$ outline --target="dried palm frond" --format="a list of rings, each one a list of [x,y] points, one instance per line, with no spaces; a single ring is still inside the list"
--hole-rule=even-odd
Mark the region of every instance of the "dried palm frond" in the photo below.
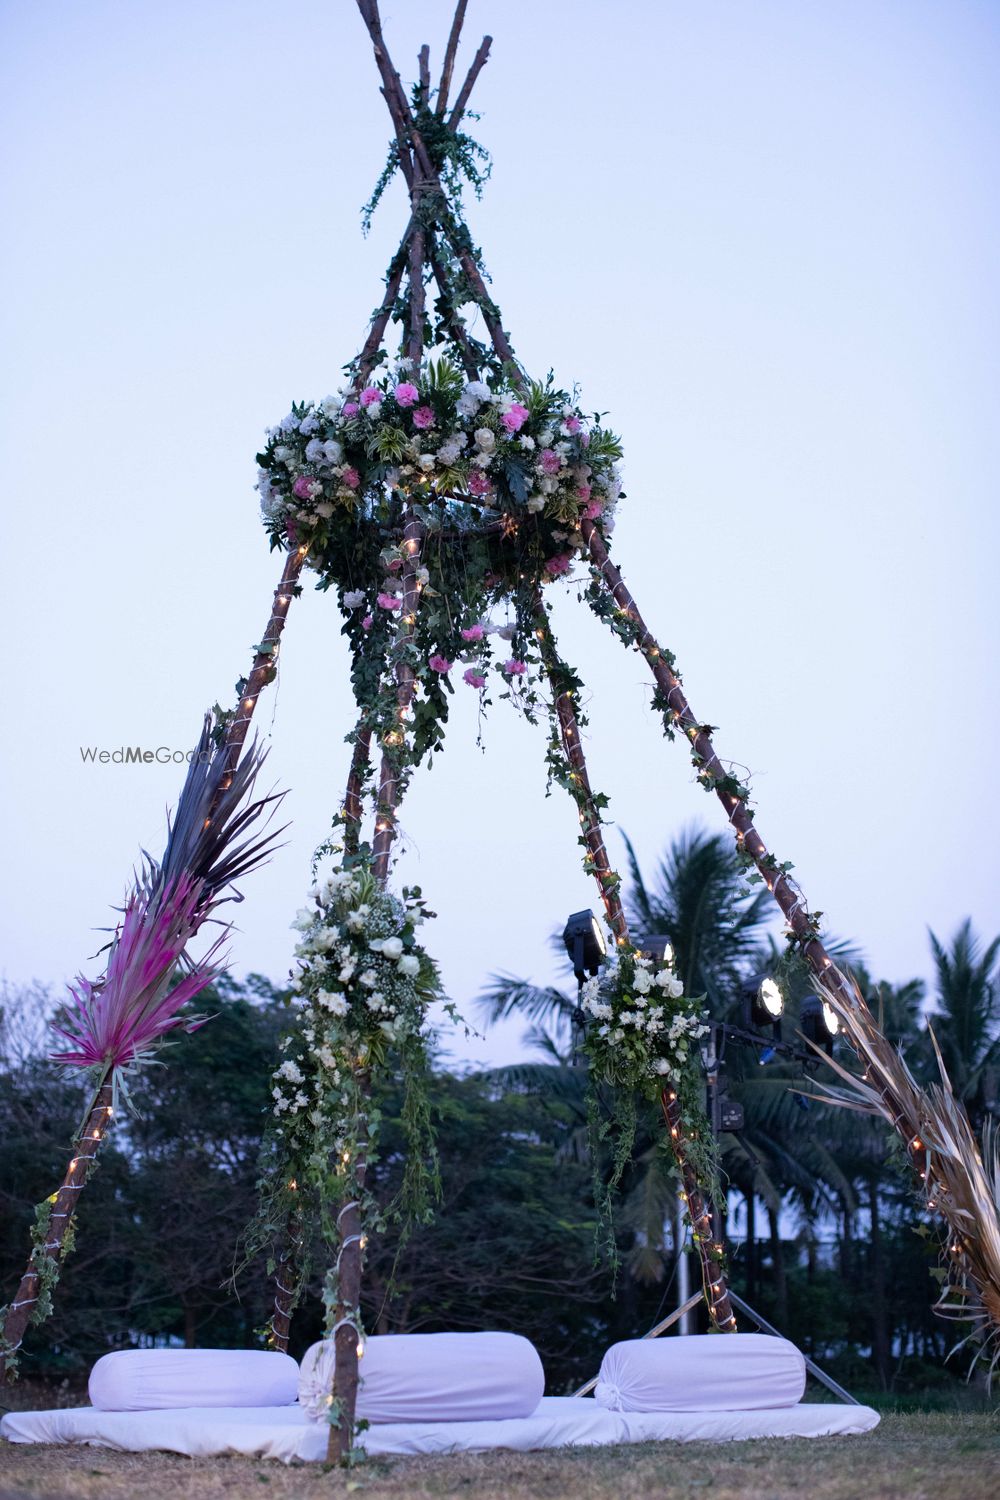
[[[206,714],[198,745],[190,763],[174,817],[169,821],[167,846],[159,864],[149,859],[142,886],[155,898],[183,876],[201,885],[200,921],[219,900],[243,900],[234,883],[265,861],[273,852],[283,827],[237,843],[266,813],[265,828],[285,793],[272,793],[251,801],[256,780],[267,754],[254,741],[235,768],[229,769],[227,748],[213,742],[211,716]]]
[[[946,1281],[935,1310],[943,1316],[972,1323],[972,1331],[962,1343],[973,1341],[991,1376],[1000,1360],[1000,1161],[995,1133],[985,1133],[982,1153],[961,1102],[956,1097],[932,1032],[941,1082],[923,1087],[916,1082],[900,1050],[887,1040],[856,984],[833,966],[817,983],[817,990],[839,1019],[842,1032],[864,1068],[859,1078],[830,1058],[825,1059],[842,1080],[842,1086],[819,1082],[824,1101],[884,1117],[903,1139],[910,1162],[921,1181],[928,1209],[942,1217],[947,1228]]]
[[[118,1091],[127,1067],[144,1060],[170,1030],[196,1028],[201,1019],[180,1016],[184,1005],[223,972],[213,961],[229,928],[197,964],[186,958],[185,948],[221,901],[243,899],[232,884],[268,858],[282,829],[246,836],[264,817],[265,829],[283,793],[253,799],[254,785],[265,756],[254,743],[237,766],[230,770],[226,748],[213,742],[211,717],[207,714],[169,830],[165,853],[160,863],[149,857],[125,905],[123,919],[111,943],[106,972],[95,984],[81,977],[69,987],[71,1000],[52,1028],[73,1045],[53,1058],[65,1065],[98,1069],[99,1086],[109,1075]],[[173,983],[186,965],[184,977]]]
[[[98,1069],[98,1088],[110,1074],[116,1090],[122,1086],[124,1069],[148,1058],[150,1051],[168,1032],[181,1028],[191,1032],[204,1022],[204,1017],[181,1017],[182,1008],[222,972],[211,962],[228,932],[227,928],[204,957],[178,983],[172,984],[182,952],[197,929],[199,909],[204,901],[202,884],[182,874],[174,885],[166,887],[155,906],[147,892],[135,892],[128,901],[121,927],[115,938],[105,976],[97,986],[81,976],[69,987],[73,1005],[65,1007],[53,1023],[53,1030],[71,1044],[71,1050],[53,1054],[53,1059],[66,1065]]]

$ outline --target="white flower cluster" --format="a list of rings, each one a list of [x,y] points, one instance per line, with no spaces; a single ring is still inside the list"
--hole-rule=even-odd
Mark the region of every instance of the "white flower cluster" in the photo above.
[[[597,1038],[607,1046],[617,1049],[628,1043],[634,1051],[637,1044],[648,1056],[648,1072],[656,1076],[676,1076],[687,1063],[692,1046],[709,1031],[702,1014],[684,993],[683,985],[669,963],[655,970],[651,959],[637,952],[633,957],[633,977],[627,988],[619,986],[617,973],[610,981],[594,976],[585,981],[581,995],[581,1007],[598,1025],[594,1028]]]
[[[414,940],[414,929],[424,918],[423,904],[417,895],[398,899],[378,887],[365,866],[352,870],[337,869],[310,892],[311,904],[299,911],[293,926],[299,931],[293,989],[299,998],[297,1031],[281,1045],[295,1054],[284,1059],[273,1075],[273,1111],[280,1118],[304,1117],[317,1127],[339,1110],[351,1107],[350,1082],[354,1061],[367,1055],[376,1034],[392,1043],[423,1022],[423,1005],[416,985],[424,962]]]

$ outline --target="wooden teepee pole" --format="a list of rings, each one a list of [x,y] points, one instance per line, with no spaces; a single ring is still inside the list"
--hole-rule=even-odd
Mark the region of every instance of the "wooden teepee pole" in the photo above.
[[[17,1354],[35,1309],[44,1293],[47,1265],[57,1267],[63,1256],[64,1245],[73,1221],[78,1196],[84,1187],[102,1143],[112,1123],[113,1109],[113,1089],[111,1079],[106,1079],[98,1089],[86,1118],[71,1146],[72,1156],[59,1189],[49,1201],[51,1208],[44,1222],[45,1236],[34,1248],[15,1295],[8,1307],[0,1349],[0,1377],[14,1368]]]
[[[547,612],[539,597],[536,614],[536,637],[539,641],[542,659],[553,693],[564,755],[572,770],[574,799],[578,806],[592,870],[609,923],[619,945],[629,944],[630,936],[620,894],[620,880],[610,863],[603,837],[600,812],[594,801],[582,743],[574,692],[565,682],[565,669],[556,647]],[[704,1197],[688,1155],[683,1118],[675,1089],[663,1088],[659,1099],[682,1188],[681,1192],[691,1223],[693,1244],[699,1260],[705,1299],[713,1325],[723,1332],[736,1332],[736,1323],[728,1293],[723,1246],[713,1239],[711,1209]]]
[[[423,193],[436,192],[437,222],[461,266],[468,285],[484,317],[494,350],[516,385],[526,382],[502,325],[499,309],[489,295],[472,252],[468,235],[452,217],[441,181],[414,121],[398,75],[390,60],[381,29],[377,0],[357,0],[369,32],[383,83],[383,90],[399,143],[401,165],[412,194],[418,174]],[[721,1248],[703,1233],[705,1220],[711,1221],[685,1150],[683,1124],[675,1095],[665,1089],[661,1101],[672,1149],[681,1175],[711,1314],[718,1327],[735,1329],[722,1267]],[[613,930],[628,936],[623,913],[604,845],[597,810],[591,803],[585,825],[588,846],[606,911],[610,902],[615,917],[609,916]],[[587,776],[572,697],[556,690],[556,703],[564,749],[576,775]],[[466,106],[471,89],[489,53],[490,39],[486,37],[478,52],[448,123],[454,130]],[[446,72],[457,42],[462,14],[458,14],[446,58]],[[432,261],[432,269],[446,299],[444,277]],[[589,782],[581,781],[585,797],[589,797]],[[458,340],[468,370],[465,344]]]
[[[821,942],[801,891],[768,850],[756,827],[746,797],[733,789],[733,781],[714,748],[710,727],[699,721],[690,706],[679,677],[670,663],[670,658],[649,631],[616,565],[611,561],[603,538],[592,520],[584,519],[580,527],[588,546],[595,573],[611,595],[619,612],[629,622],[637,647],[648,664],[675,724],[688,737],[700,778],[714,789],[734,830],[738,846],[750,857],[783,913],[814,973],[843,993],[846,1003],[853,1004],[853,990]]]

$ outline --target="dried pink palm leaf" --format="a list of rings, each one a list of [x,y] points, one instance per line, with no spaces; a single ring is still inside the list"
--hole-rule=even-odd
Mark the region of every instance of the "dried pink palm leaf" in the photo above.
[[[71,1044],[70,1050],[53,1054],[55,1060],[72,1066],[97,1068],[101,1081],[110,1071],[119,1083],[122,1070],[142,1059],[169,1032],[178,1028],[194,1031],[204,1018],[183,1018],[183,1007],[217,977],[221,969],[212,962],[229,930],[223,933],[205,956],[176,985],[171,983],[186,945],[197,929],[202,902],[202,883],[182,875],[156,899],[148,892],[133,893],[126,906],[123,921],[113,943],[106,974],[98,986],[81,977],[69,987],[73,1003],[63,1011],[53,1029]]]

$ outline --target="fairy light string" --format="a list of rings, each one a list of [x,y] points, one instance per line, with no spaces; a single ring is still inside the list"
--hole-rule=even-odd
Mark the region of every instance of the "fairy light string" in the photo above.
[[[98,1087],[87,1115],[71,1146],[71,1156],[62,1183],[53,1195],[37,1206],[32,1234],[33,1247],[28,1266],[8,1307],[0,1340],[0,1367],[7,1376],[16,1370],[18,1353],[29,1325],[43,1321],[49,1314],[52,1291],[61,1263],[73,1248],[76,1196],[84,1187],[95,1165],[97,1154],[112,1124],[114,1113],[112,1080],[107,1078]]]

